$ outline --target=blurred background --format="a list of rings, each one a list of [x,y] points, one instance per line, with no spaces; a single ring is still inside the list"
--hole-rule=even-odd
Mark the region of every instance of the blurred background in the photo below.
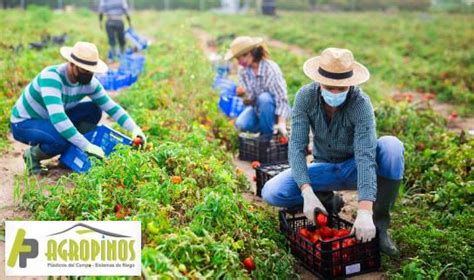
[[[131,9],[154,9],[161,10],[184,9],[206,10],[213,9],[223,9],[229,12],[236,12],[249,10],[265,14],[273,15],[280,10],[309,11],[307,10],[320,11],[349,11],[372,10],[402,10],[464,12],[472,12],[474,9],[474,0],[128,0]],[[0,0],[0,6],[5,9],[10,8],[25,8],[29,5],[45,5],[55,9],[67,9],[68,6],[85,7],[93,10],[97,9],[99,0]]]

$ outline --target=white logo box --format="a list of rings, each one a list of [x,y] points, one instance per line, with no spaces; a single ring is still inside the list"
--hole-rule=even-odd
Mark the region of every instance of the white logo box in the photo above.
[[[141,223],[137,221],[6,221],[5,236],[5,268],[7,276],[141,276]],[[23,246],[18,251],[18,246],[12,251],[15,242]]]

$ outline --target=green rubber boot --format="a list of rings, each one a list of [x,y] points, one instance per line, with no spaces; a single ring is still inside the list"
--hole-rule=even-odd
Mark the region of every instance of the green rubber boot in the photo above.
[[[395,256],[399,255],[399,251],[395,243],[391,239],[388,230],[390,222],[390,211],[394,204],[398,195],[401,180],[392,180],[378,176],[377,179],[377,197],[375,203],[374,202],[373,217],[375,226],[379,229],[380,244],[380,248],[381,252],[389,256]]]
[[[29,175],[43,175],[47,174],[48,170],[46,167],[41,164],[41,160],[43,160],[51,158],[52,156],[46,154],[40,149],[39,145],[37,145],[28,148],[23,155],[23,159],[24,159],[27,169]]]

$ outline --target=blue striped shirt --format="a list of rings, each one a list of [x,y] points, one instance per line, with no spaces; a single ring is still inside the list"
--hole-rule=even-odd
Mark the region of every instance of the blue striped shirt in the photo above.
[[[248,98],[254,101],[262,93],[267,92],[273,95],[276,105],[275,114],[286,118],[290,117],[291,109],[288,102],[287,91],[287,85],[279,66],[274,62],[268,59],[262,59],[259,64],[258,72],[255,74],[251,66],[241,69],[239,73],[239,82],[245,89],[248,94]]]
[[[359,200],[375,201],[377,188],[376,183],[376,150],[377,142],[375,118],[373,108],[369,98],[359,87],[351,87],[346,100],[333,115],[331,122],[329,122],[324,108],[324,103],[318,83],[313,82],[302,87],[296,95],[292,115],[292,132],[289,147],[289,158],[292,174],[299,187],[305,184],[310,184],[306,159],[310,128],[313,135],[313,155],[315,162],[323,162],[338,163],[355,157],[357,171],[357,184]]]

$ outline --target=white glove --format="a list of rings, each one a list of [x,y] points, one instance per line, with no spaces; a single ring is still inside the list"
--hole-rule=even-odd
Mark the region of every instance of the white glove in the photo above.
[[[355,232],[357,240],[361,240],[362,242],[366,242],[371,241],[374,237],[375,239],[376,232],[376,228],[374,224],[372,214],[373,216],[373,212],[369,210],[359,209],[357,212],[357,216],[352,228],[351,233],[351,234]]]
[[[132,132],[133,138],[140,137],[142,139],[143,147],[145,146],[146,142],[146,138],[143,132],[140,127],[137,126]]]
[[[315,221],[314,213],[316,208],[318,208],[327,216],[327,212],[325,208],[318,198],[315,195],[311,186],[307,186],[301,191],[304,201],[304,203],[303,212],[310,222],[314,223]]]
[[[288,133],[286,127],[286,123],[282,122],[280,122],[274,126],[274,134],[278,134],[278,131],[282,136],[287,137],[288,135]]]
[[[90,143],[86,146],[85,151],[89,154],[98,157],[99,159],[103,159],[105,156],[105,154],[101,147],[98,146],[91,143]]]

